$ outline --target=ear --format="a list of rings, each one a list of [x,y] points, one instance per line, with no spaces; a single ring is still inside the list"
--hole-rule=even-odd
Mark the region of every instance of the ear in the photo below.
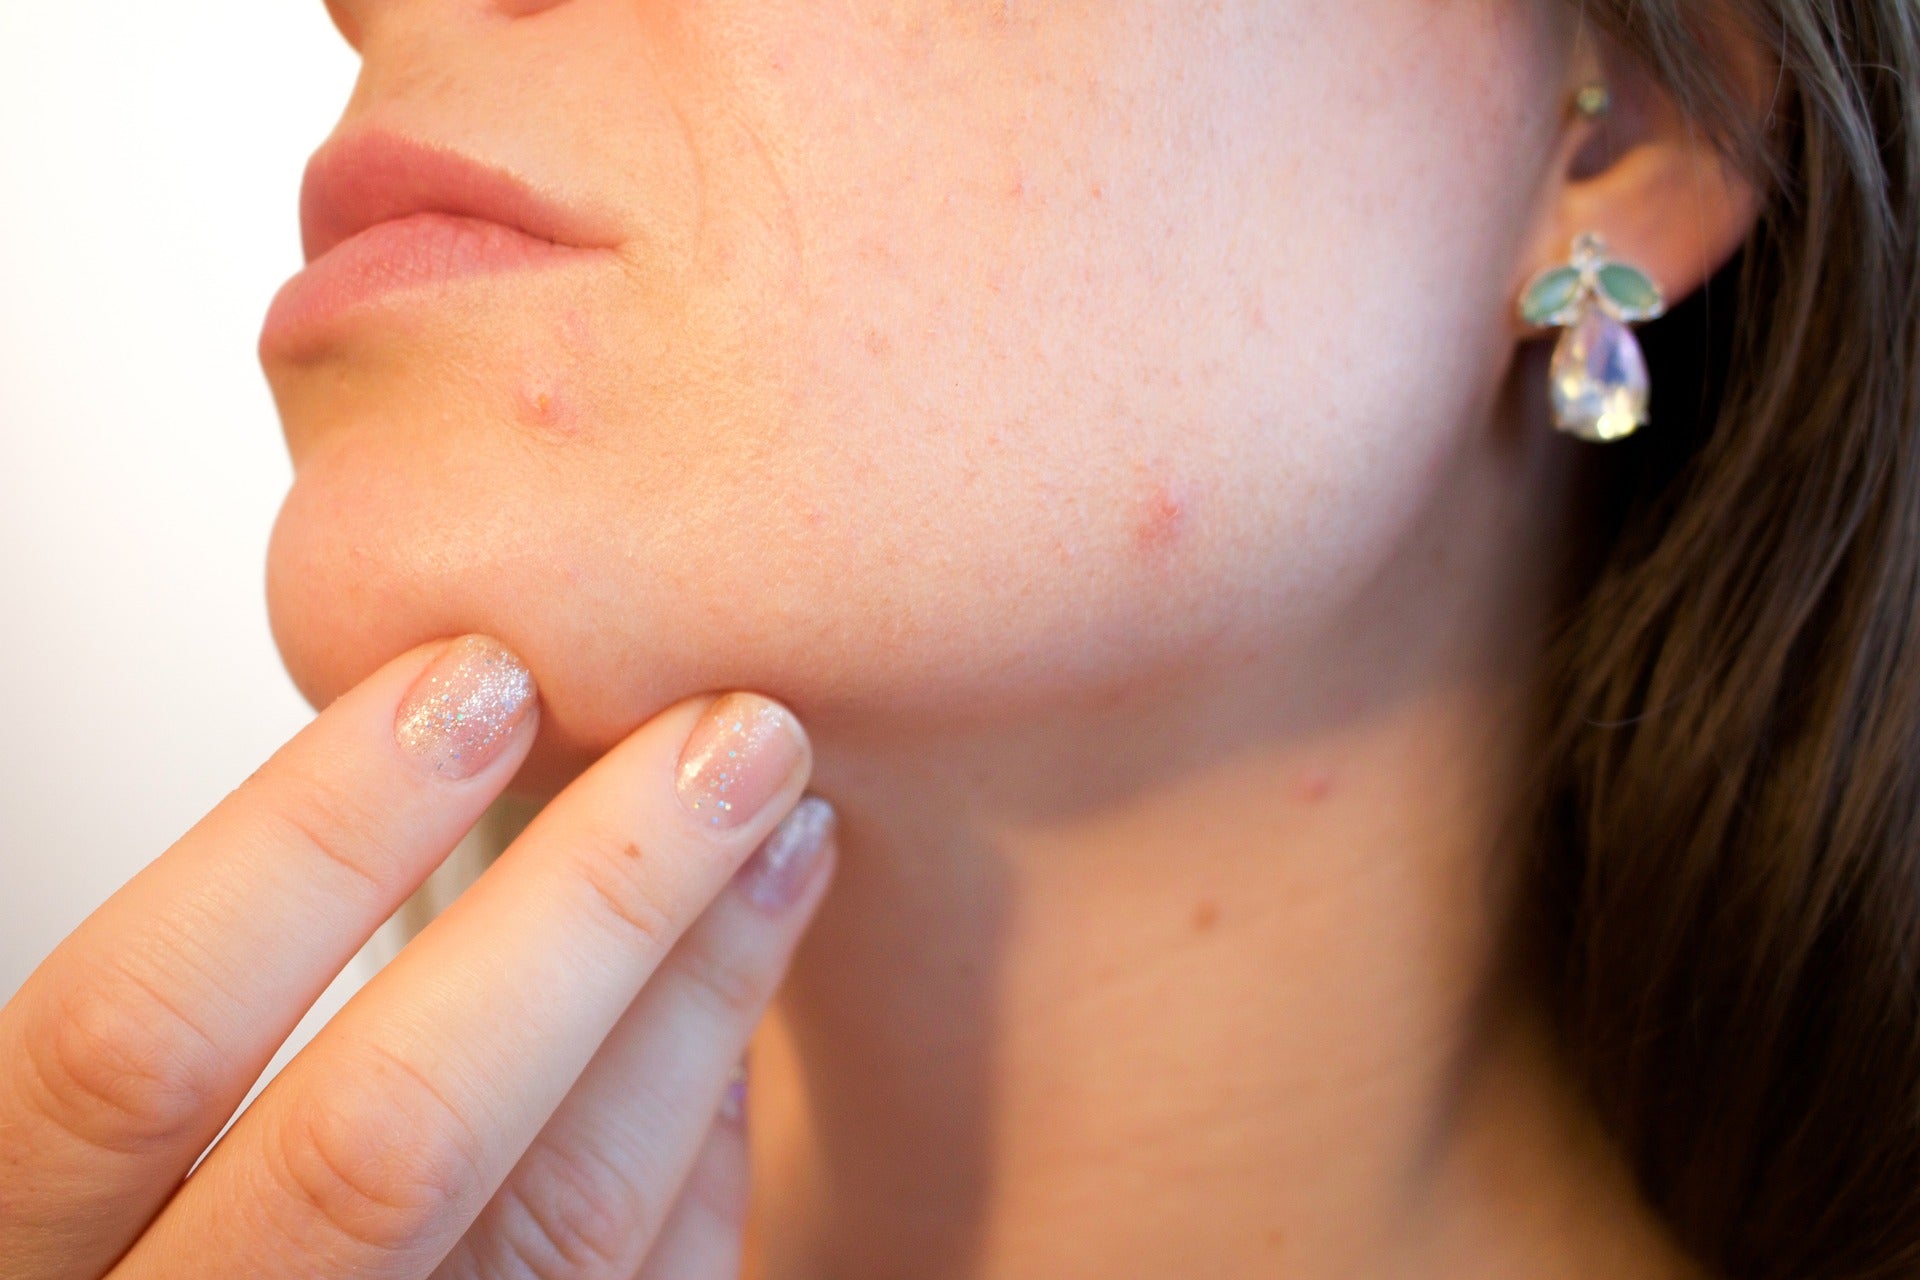
[[[1659,285],[1671,306],[1695,291],[1736,253],[1753,230],[1761,204],[1759,188],[1717,145],[1704,126],[1685,117],[1673,99],[1633,57],[1583,39],[1575,50],[1563,94],[1565,121],[1553,180],[1511,294],[1514,298],[1538,270],[1567,261],[1574,237],[1590,231],[1605,240],[1609,256],[1638,266]],[[1606,86],[1612,105],[1598,120],[1580,116],[1572,106],[1580,87],[1595,83]],[[1760,93],[1757,60],[1741,78],[1750,101]],[[1756,120],[1767,102],[1763,96],[1756,104]]]

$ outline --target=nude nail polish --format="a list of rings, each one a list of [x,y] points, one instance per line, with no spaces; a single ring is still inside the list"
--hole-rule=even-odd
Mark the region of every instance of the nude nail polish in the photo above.
[[[797,723],[783,706],[759,695],[735,692],[722,695],[701,716],[683,749],[676,772],[676,790],[684,806],[705,825],[728,830],[751,821],[782,788],[802,762],[805,746]]]
[[[472,777],[497,758],[518,727],[525,721],[537,697],[532,677],[518,657],[501,643],[484,636],[466,636],[452,642],[424,671],[402,701],[395,718],[395,737],[402,750],[427,762],[437,773],[456,780]]]

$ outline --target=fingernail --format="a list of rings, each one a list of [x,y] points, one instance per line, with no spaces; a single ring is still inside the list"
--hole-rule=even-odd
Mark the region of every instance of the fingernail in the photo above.
[[[472,777],[498,756],[534,704],[536,693],[532,677],[516,655],[498,642],[483,636],[466,636],[452,642],[422,673],[400,705],[395,722],[395,737],[403,750],[428,762],[438,773],[457,780]]]
[[[747,1102],[749,1079],[747,1064],[743,1058],[732,1070],[719,1109],[719,1116],[725,1122],[739,1124],[744,1122]]]
[[[675,786],[683,805],[706,825],[725,830],[751,821],[783,787],[801,762],[805,746],[797,724],[785,708],[757,694],[729,693],[714,701],[697,723],[680,755]]]
[[[838,821],[833,805],[818,796],[806,796],[770,834],[737,873],[739,884],[752,902],[766,910],[777,912],[794,906],[807,887]]]

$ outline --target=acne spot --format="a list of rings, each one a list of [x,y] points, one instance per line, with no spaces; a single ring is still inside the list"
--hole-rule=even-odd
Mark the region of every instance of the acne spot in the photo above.
[[[1187,504],[1164,475],[1153,475],[1147,482],[1136,513],[1133,529],[1135,548],[1142,556],[1156,557],[1165,554],[1177,543],[1183,532],[1188,517]]]
[[[1209,933],[1219,924],[1220,912],[1217,904],[1209,900],[1204,900],[1196,906],[1191,921],[1193,930],[1197,933]]]
[[[542,339],[519,350],[509,367],[518,375],[510,393],[514,415],[519,424],[560,440],[580,433],[586,422],[574,390],[573,376],[579,369],[593,366],[598,346],[594,339],[592,323],[585,309],[577,306],[566,309]]]
[[[516,416],[524,425],[561,437],[571,437],[579,431],[579,417],[570,399],[551,382],[541,380],[521,384],[515,395]]]
[[[1306,772],[1296,781],[1293,790],[1294,797],[1300,804],[1311,805],[1321,803],[1332,793],[1334,780],[1331,770],[1317,767]]]
[[[891,339],[877,328],[869,328],[865,336],[864,343],[866,349],[875,359],[885,361],[891,356],[893,348]]]

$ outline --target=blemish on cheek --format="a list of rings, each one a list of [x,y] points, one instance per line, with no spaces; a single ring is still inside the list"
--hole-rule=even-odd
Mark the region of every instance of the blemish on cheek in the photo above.
[[[521,384],[515,391],[516,417],[522,424],[557,436],[568,437],[575,435],[579,429],[579,416],[570,398],[552,382],[535,381]]]
[[[1136,550],[1144,556],[1157,556],[1165,554],[1179,541],[1188,519],[1187,503],[1171,482],[1163,476],[1155,475],[1149,480],[1136,514],[1133,531]]]
[[[512,362],[511,409],[517,422],[543,434],[564,439],[578,434],[586,424],[575,382],[579,370],[595,367],[599,344],[595,342],[592,322],[584,308],[572,307],[565,310],[540,341],[521,348]]]
[[[1211,901],[1202,900],[1195,908],[1191,922],[1193,930],[1198,933],[1209,933],[1219,924],[1220,912],[1218,905]]]
[[[1332,793],[1334,782],[1332,771],[1325,768],[1315,768],[1307,771],[1296,780],[1293,787],[1293,796],[1300,804],[1313,805],[1323,801]]]
[[[580,354],[587,352],[593,335],[592,325],[584,308],[573,307],[566,310],[559,321],[559,334],[563,348],[571,353]]]

